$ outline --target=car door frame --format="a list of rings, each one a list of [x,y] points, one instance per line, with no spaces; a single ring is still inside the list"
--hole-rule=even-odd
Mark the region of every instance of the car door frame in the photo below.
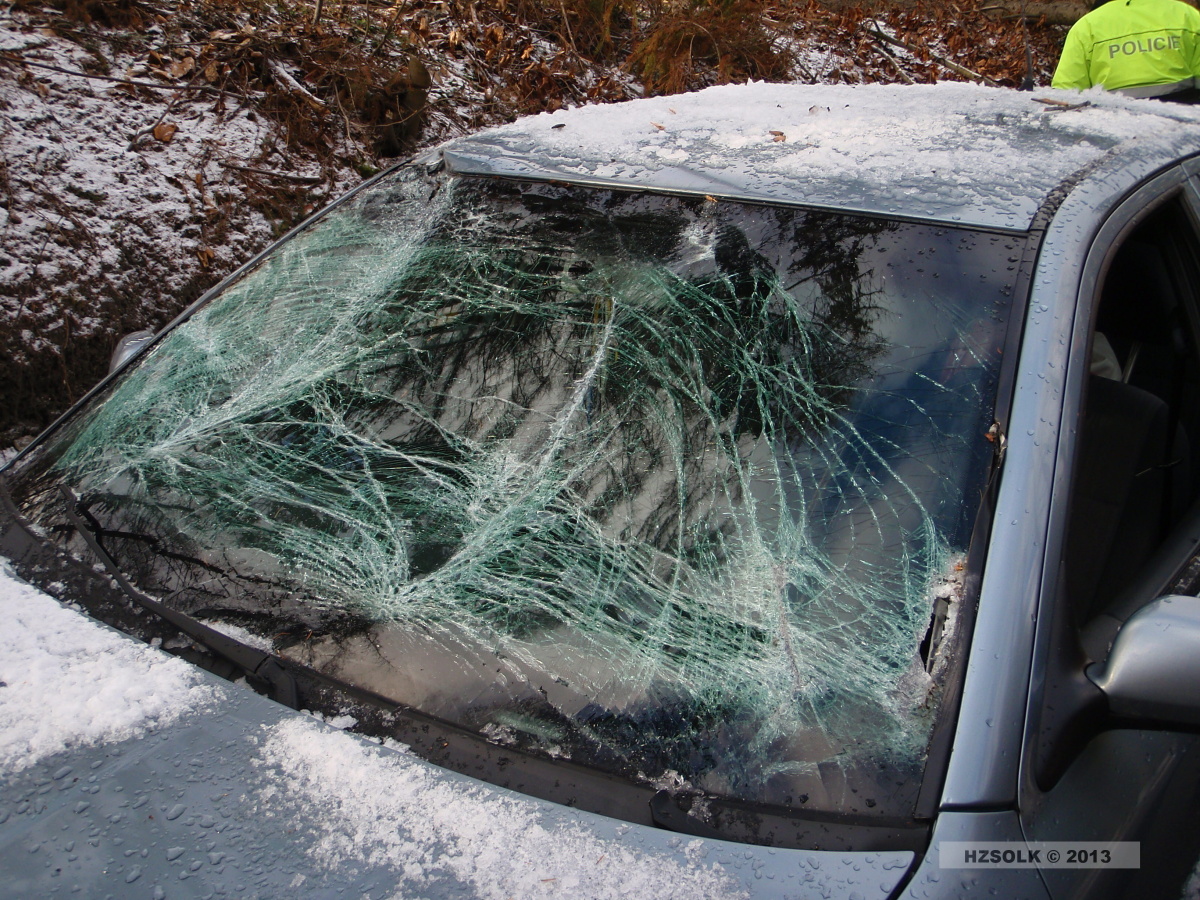
[[[1023,832],[1027,841],[1112,840],[1151,841],[1165,819],[1191,807],[1200,778],[1200,742],[1195,735],[1161,731],[1111,730],[1101,703],[1087,723],[1067,767],[1048,782],[1044,763],[1050,707],[1063,695],[1064,671],[1070,667],[1056,664],[1076,650],[1063,644],[1062,562],[1079,441],[1079,426],[1101,288],[1117,250],[1142,222],[1172,202],[1178,202],[1190,220],[1196,241],[1200,244],[1200,195],[1195,182],[1200,161],[1193,161],[1158,174],[1118,201],[1100,220],[1092,237],[1073,248],[1049,240],[1043,257],[1065,256],[1062,268],[1077,264],[1077,287],[1068,294],[1074,305],[1065,370],[1055,378],[1062,392],[1062,412],[1057,431],[1046,533],[1036,607],[1036,626],[1020,764],[1018,803]],[[1149,870],[1046,869],[1041,874],[1054,898],[1122,896],[1141,880],[1165,888]],[[1044,339],[1062,342],[1066,323]],[[1080,667],[1077,692],[1089,690]],[[1176,807],[1165,814],[1162,804]],[[1200,550],[1199,539],[1190,552]]]

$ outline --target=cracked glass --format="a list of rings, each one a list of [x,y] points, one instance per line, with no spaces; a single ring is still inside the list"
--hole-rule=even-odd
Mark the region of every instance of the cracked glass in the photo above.
[[[1021,238],[959,229],[718,200],[436,174],[412,167],[383,179],[301,231],[166,335],[17,469],[13,494],[32,521],[68,542],[58,485],[78,491],[108,551],[140,589],[208,623],[271,640],[277,652],[513,747],[658,784],[724,798],[865,815],[911,815],[943,684],[967,548],[994,449],[988,438]]]

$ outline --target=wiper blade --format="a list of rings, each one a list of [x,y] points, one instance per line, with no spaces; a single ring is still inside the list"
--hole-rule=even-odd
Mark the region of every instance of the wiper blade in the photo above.
[[[656,791],[649,801],[650,816],[653,824],[666,830],[706,838],[772,846],[820,848],[826,850],[910,850],[917,853],[923,852],[929,841],[930,825],[929,820],[794,809],[789,811],[773,805],[734,800],[684,791],[663,790]],[[703,818],[691,812],[697,800],[703,802],[705,810]]]
[[[126,577],[100,542],[98,535],[99,525],[76,494],[68,486],[59,486],[66,502],[66,515],[77,531],[122,590],[133,602],[163,620],[211,652],[244,671],[252,686],[261,686],[270,698],[292,709],[299,709],[298,689],[294,677],[275,655],[248,646],[140,592]]]

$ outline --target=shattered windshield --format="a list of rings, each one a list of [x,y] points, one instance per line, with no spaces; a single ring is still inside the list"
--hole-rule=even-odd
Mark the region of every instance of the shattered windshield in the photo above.
[[[22,466],[12,485],[24,512],[51,532],[63,522],[60,484],[79,493],[113,557],[139,588],[196,617],[271,640],[277,652],[513,747],[630,777],[729,798],[844,813],[911,815],[940,692],[934,606],[960,599],[963,561],[993,449],[985,437],[992,418],[1018,238],[798,209],[405,171],[380,181],[296,236],[180,325]]]

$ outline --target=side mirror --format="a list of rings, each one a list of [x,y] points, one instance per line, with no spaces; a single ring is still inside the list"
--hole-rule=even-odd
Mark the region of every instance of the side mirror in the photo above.
[[[1200,726],[1200,598],[1185,596],[1164,596],[1150,603],[1132,615],[1118,631],[1106,663],[1089,666],[1087,676],[1105,695],[1110,713],[1120,718],[1139,720],[1169,729]]]
[[[119,339],[111,357],[109,369],[110,374],[115,371],[139,353],[154,337],[154,333],[146,330],[140,330],[126,335]]]

